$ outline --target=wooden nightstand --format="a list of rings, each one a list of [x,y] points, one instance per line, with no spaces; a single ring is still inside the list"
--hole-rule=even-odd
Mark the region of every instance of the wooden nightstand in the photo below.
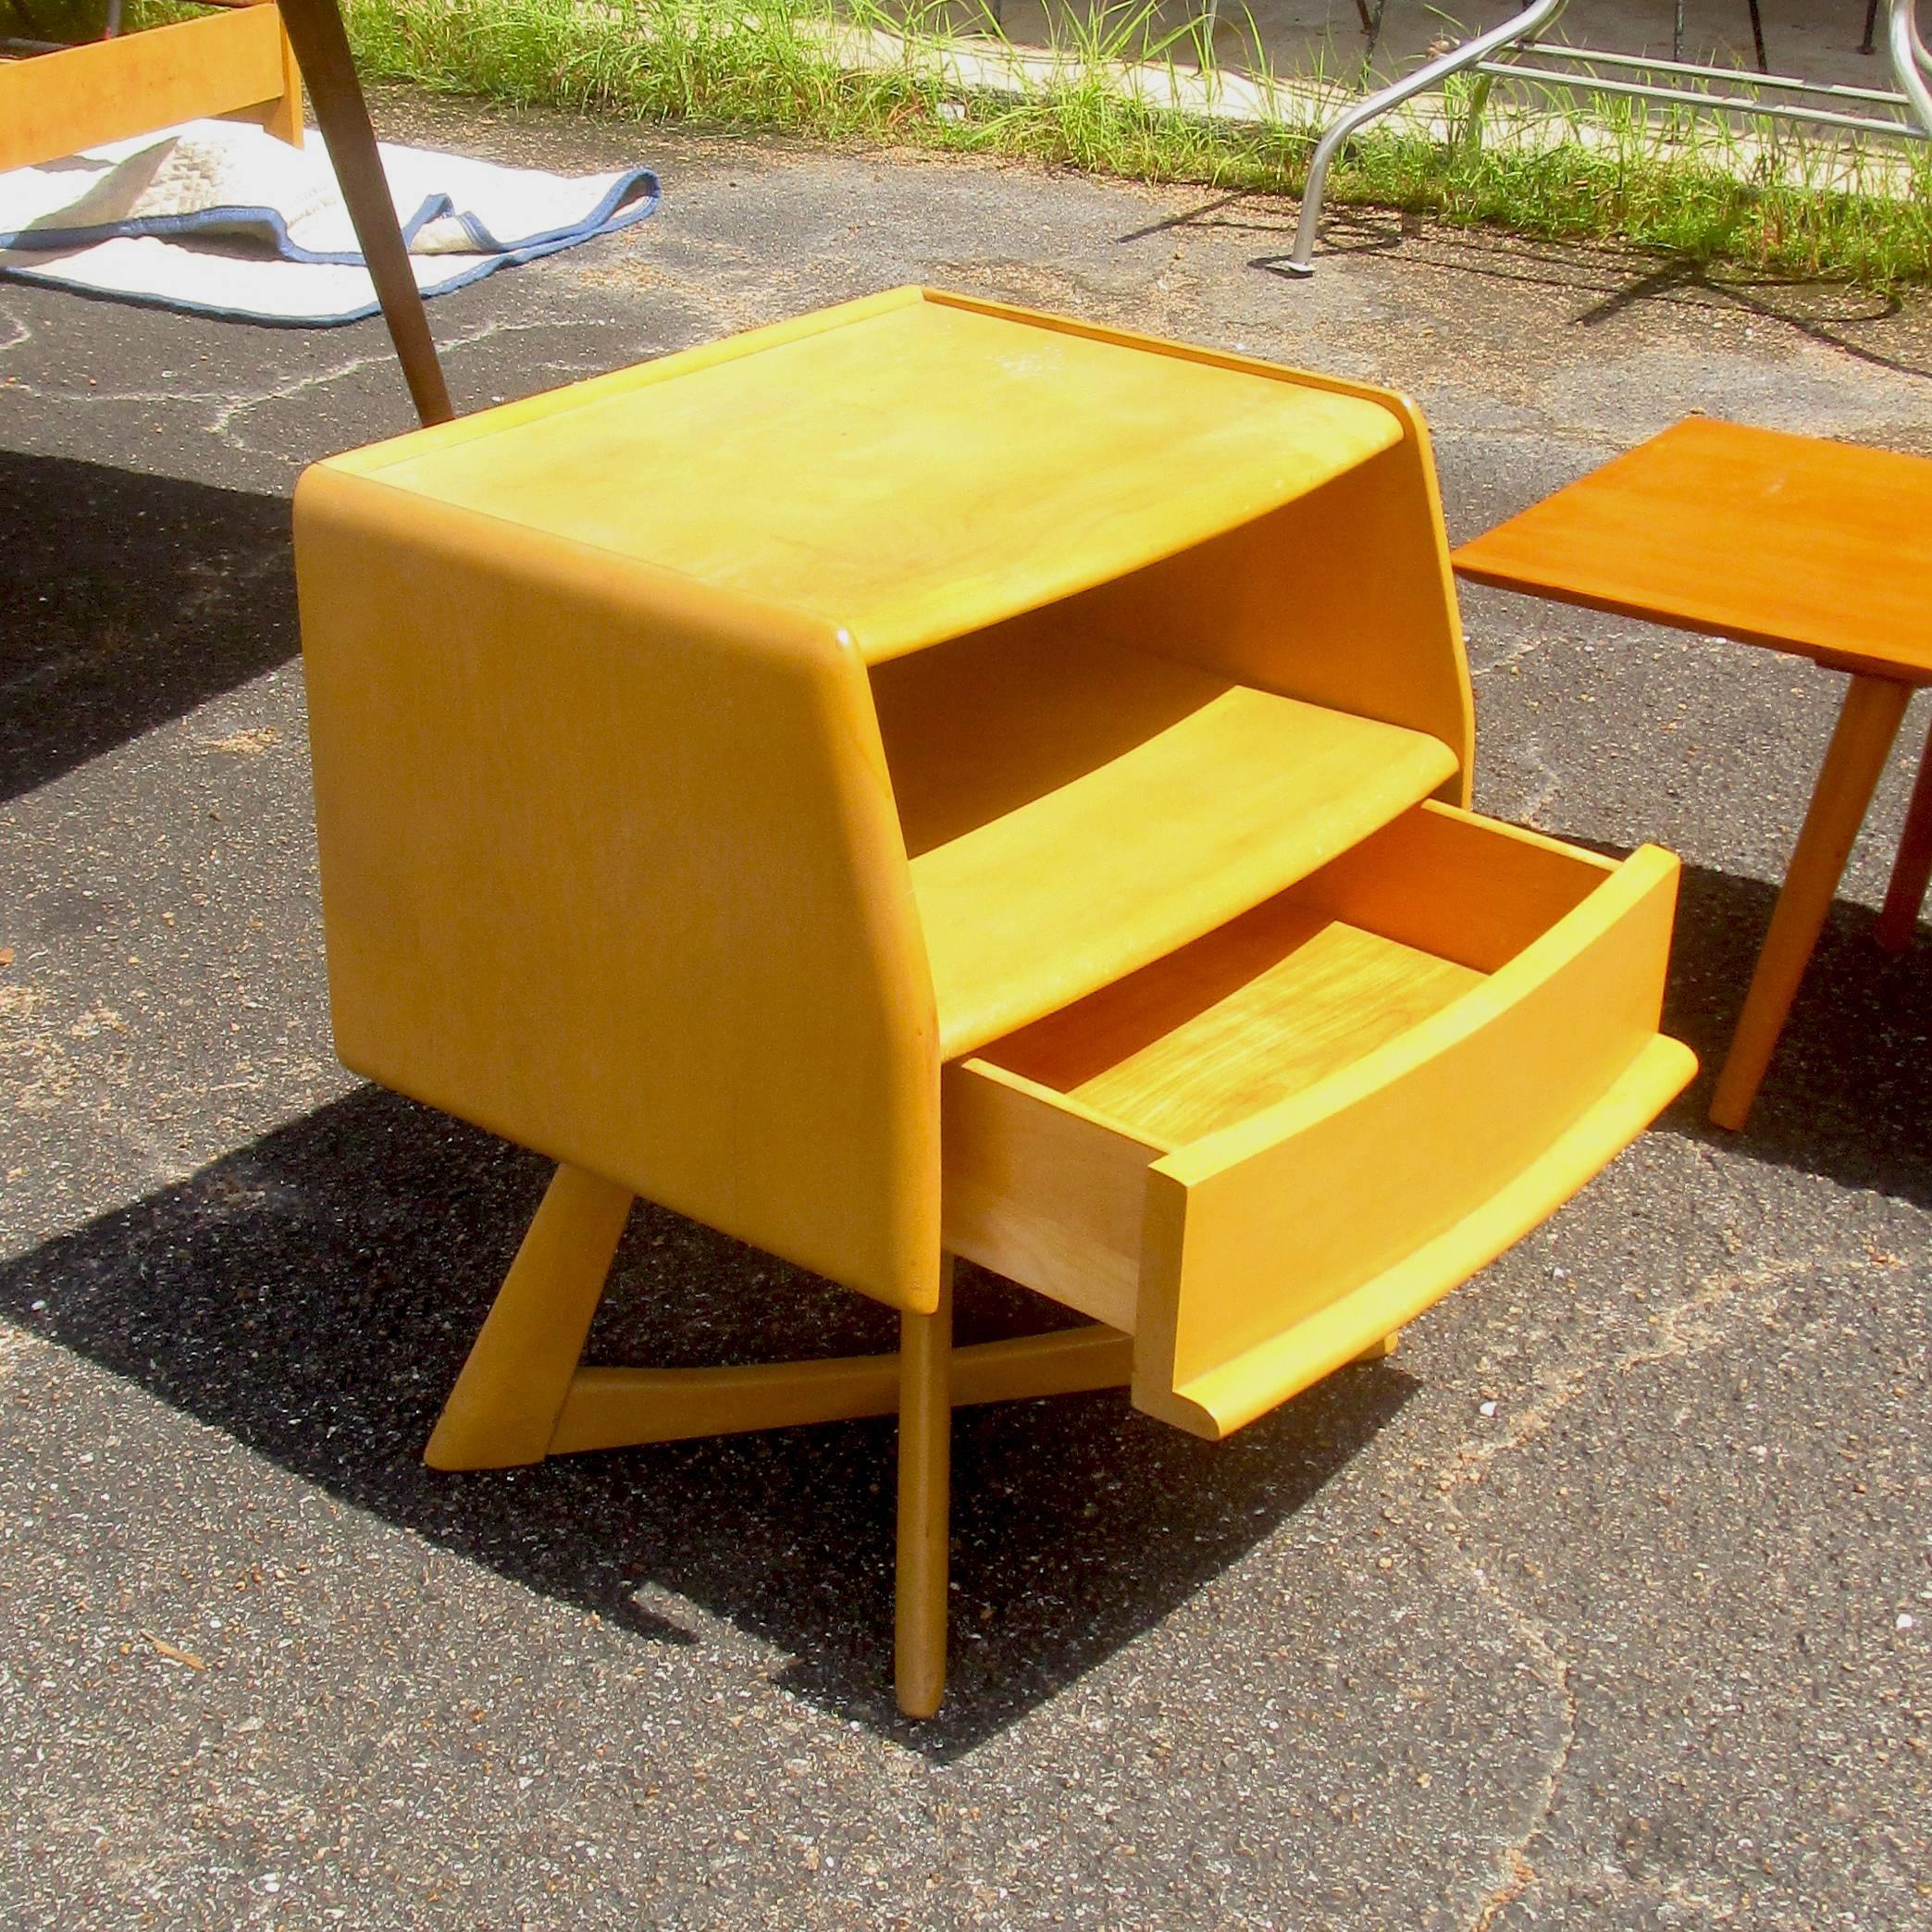
[[[1617,863],[1468,813],[1469,688],[1424,427],[1408,403],[1384,391],[908,289],[415,434],[314,468],[297,493],[297,541],[335,1031],[350,1067],[555,1158],[563,1166],[428,1446],[439,1468],[899,1409],[898,1695],[909,1713],[932,1712],[943,1686],[948,1406],[1120,1382],[1149,1414],[1217,1438],[1366,1354],[1546,1215],[1645,1125],[1692,1072],[1689,1051],[1656,1033],[1678,866],[1654,848]],[[577,1357],[633,1194],[692,1216],[903,1310],[898,1357],[714,1370],[579,1369]],[[965,1255],[1095,1319],[1089,1329],[952,1351],[948,1257]]]

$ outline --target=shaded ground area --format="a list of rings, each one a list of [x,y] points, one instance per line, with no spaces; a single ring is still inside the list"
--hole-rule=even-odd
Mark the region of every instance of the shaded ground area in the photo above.
[[[1896,759],[1748,1137],[1703,1126],[1708,1079],[1566,1212],[1414,1328],[1392,1362],[1348,1371],[1218,1449],[1161,1430],[1113,1394],[962,1413],[958,1430],[954,1695],[937,1725],[905,1728],[886,1704],[891,1428],[859,1424],[451,1479],[420,1468],[419,1445],[543,1182],[531,1158],[344,1076],[328,1052],[285,499],[302,463],[409,422],[380,330],[260,332],[0,288],[0,1763],[11,1798],[0,1856],[0,1919],[23,1926],[1904,1926],[1930,1923],[1927,1227],[1932,1225],[1929,941],[1895,960],[1868,942],[1912,767]],[[1928,312],[1819,289],[1691,281],[1643,262],[1355,222],[1312,284],[1281,278],[1293,209],[1033,174],[388,105],[393,129],[478,151],[663,169],[665,211],[644,228],[433,305],[459,407],[519,393],[903,279],[931,279],[1403,384],[1430,414],[1453,535],[1469,534],[1690,408],[1932,451]],[[1688,860],[1670,1022],[1715,1065],[1831,721],[1836,681],[1800,665],[1490,594],[1468,597],[1483,808],[1612,849],[1653,836]],[[886,1344],[877,1311],[663,1214],[638,1212],[595,1344],[608,1360]],[[965,1288],[980,1332],[1030,1319],[1016,1293],[979,1276]]]

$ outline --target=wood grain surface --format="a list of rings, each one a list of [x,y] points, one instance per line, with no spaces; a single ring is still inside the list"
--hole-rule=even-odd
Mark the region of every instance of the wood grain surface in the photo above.
[[[1453,552],[1456,573],[1472,581],[1788,651],[1833,667],[1922,682],[1932,681],[1932,627],[1926,621],[1927,585],[1932,583],[1932,460],[1692,416]]]

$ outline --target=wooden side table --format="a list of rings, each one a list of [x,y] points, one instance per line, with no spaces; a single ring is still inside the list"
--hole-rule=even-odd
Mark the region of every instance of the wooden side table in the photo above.
[[[1709,1111],[1714,1122],[1735,1130],[1745,1123],[1913,689],[1932,681],[1932,461],[1693,416],[1455,551],[1454,568],[1469,580],[1798,655],[1850,675],[1849,686]],[[1890,950],[1909,944],[1932,871],[1932,737],[1928,740],[1876,936]]]
[[[296,548],[336,1046],[353,1069],[551,1156],[561,1166],[426,1450],[438,1468],[480,1468],[709,1433],[898,1411],[898,1693],[908,1714],[930,1715],[944,1682],[949,1416],[955,1405],[1124,1384],[1142,1411],[1212,1441],[1366,1355],[1539,1221],[1648,1124],[1694,1071],[1689,1050],[1657,1033],[1678,862],[1652,847],[1616,863],[1464,810],[1473,716],[1425,428],[1391,393],[918,289],[899,291],[447,424],[316,465],[296,492]],[[678,1210],[900,1310],[897,1356],[710,1368],[578,1366],[633,1195]],[[955,1349],[950,1257],[970,1258],[1090,1318],[1084,1328]]]

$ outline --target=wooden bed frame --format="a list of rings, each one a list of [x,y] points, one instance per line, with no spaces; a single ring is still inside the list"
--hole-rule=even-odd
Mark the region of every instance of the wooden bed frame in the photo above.
[[[275,136],[299,146],[303,131],[302,86],[291,43],[272,0],[248,0],[206,17],[0,63],[0,170],[37,165],[88,148],[200,118],[229,115],[258,121]]]

